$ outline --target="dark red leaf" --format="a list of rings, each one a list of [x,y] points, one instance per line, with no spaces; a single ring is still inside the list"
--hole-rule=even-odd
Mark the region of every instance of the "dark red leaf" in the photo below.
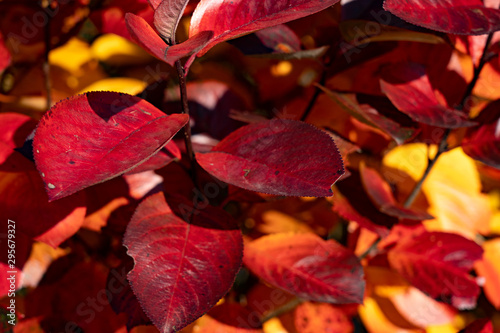
[[[164,147],[168,142],[188,121],[188,116],[177,114],[168,116],[147,102],[139,98],[125,94],[110,92],[92,92],[59,102],[46,113],[38,125],[33,145],[35,160],[38,169],[45,183],[45,187],[51,201],[64,197],[87,187],[121,175],[138,166]]]
[[[462,142],[462,147],[465,153],[471,157],[493,167],[500,168],[500,115],[499,111],[500,107],[500,100],[498,100],[489,104],[480,114],[476,119],[481,125],[477,127],[469,128]]]
[[[365,228],[369,230],[374,232],[382,237],[387,236],[389,232],[388,228],[383,225],[379,225],[373,222],[367,217],[358,212],[350,203],[348,199],[338,190],[334,188],[333,195],[333,210],[338,214],[345,219],[349,221],[353,221],[359,224],[360,227]],[[365,212],[365,210],[362,211]]]
[[[235,303],[224,302],[224,303],[215,307],[206,314],[208,315],[197,321],[197,333],[204,333],[223,332],[228,333],[263,333],[263,330],[258,328],[260,325],[260,321],[255,319],[255,313],[252,312],[239,304]]]
[[[210,41],[198,54],[199,57],[204,54],[213,46],[224,41],[231,39],[262,29],[280,24],[310,15],[325,9],[337,3],[339,0],[292,0],[256,1],[235,0],[233,1],[217,0],[201,0],[194,12],[191,21],[189,36],[191,37],[203,31],[210,30],[214,32],[214,34]]]
[[[158,32],[169,45],[172,45],[172,42],[175,42],[175,33],[179,22],[181,18],[185,8],[189,1],[190,0],[163,0],[156,6],[154,16],[154,24]]]
[[[474,321],[468,325],[462,330],[459,331],[459,333],[493,333],[493,327],[491,319],[485,318],[481,319],[478,319]]]
[[[126,174],[134,174],[150,170],[155,170],[161,168],[165,166],[172,161],[181,159],[181,153],[177,145],[174,141],[169,141],[166,146],[159,151],[146,161],[138,166],[127,172]]]
[[[393,14],[413,24],[437,31],[453,34],[458,34],[475,35],[486,34],[500,29],[500,10],[490,8],[486,8],[480,0],[384,0],[384,8]]]
[[[287,53],[296,52],[301,50],[300,45],[301,43],[299,38],[294,31],[284,24],[279,25],[256,31],[255,34],[259,39],[265,47],[269,48],[272,52],[283,53]]]
[[[198,51],[200,49],[207,43],[212,36],[212,31],[202,31],[182,43],[171,46],[167,45],[146,21],[142,18],[131,13],[127,13],[125,19],[128,29],[133,40],[155,57],[173,66],[175,62],[181,58]]]
[[[127,229],[124,239],[124,243],[135,262],[135,266],[128,276],[132,289],[146,313],[161,333],[178,331],[208,311],[229,290],[240,267],[243,244],[240,231],[234,227],[234,223],[224,211],[208,206],[202,210],[197,210],[181,201],[176,209],[182,210],[181,204],[186,205],[185,213],[193,220],[189,223],[176,216],[167,204],[163,193],[158,193],[147,198],[140,204]]]
[[[424,212],[415,211],[404,207],[398,204],[395,199],[389,184],[384,180],[378,172],[374,169],[368,167],[367,168],[363,162],[360,166],[360,173],[363,186],[374,205],[378,207],[380,211],[388,215],[403,219],[424,220],[433,218],[434,217]]]
[[[204,154],[197,153],[196,157],[201,166],[208,172],[222,181],[250,190],[277,195],[300,196],[314,196],[319,197],[332,195],[331,186],[344,172],[342,159],[333,141],[329,135],[308,124],[297,121],[281,119],[274,119],[244,126],[233,132],[223,140],[209,152]]]
[[[0,141],[4,142],[11,148],[17,148],[23,146],[24,142],[28,136],[35,128],[37,122],[33,119],[25,115],[20,114],[16,113],[2,113],[0,116]]]
[[[415,133],[415,129],[405,127],[392,119],[385,116],[369,105],[365,104],[358,104],[354,97],[354,95],[335,92],[327,88],[320,85],[316,86],[322,90],[345,111],[358,120],[373,127],[378,128],[395,140],[397,144],[402,144],[412,137]]]
[[[483,251],[481,247],[474,242],[456,234],[440,232],[432,232],[420,231],[419,234],[409,234],[405,237],[399,238],[397,243],[388,253],[388,260],[391,266],[395,269],[414,286],[425,292],[433,298],[437,298],[450,303],[458,309],[469,309],[474,307],[480,291],[478,284],[468,273],[472,268],[474,261],[481,259]]]
[[[351,252],[332,240],[325,241],[315,234],[307,233],[303,234],[275,234],[261,237],[245,246],[244,264],[258,276],[270,284],[289,292],[301,298],[320,302],[337,303],[362,303],[365,284],[363,277],[363,269],[357,257]]]
[[[440,104],[435,95],[424,66],[414,63],[398,63],[385,68],[380,81],[381,89],[398,109],[416,121],[429,125],[447,128],[457,128],[471,126],[475,125],[475,122],[470,121],[465,113],[455,110],[449,108]]]
[[[7,48],[4,43],[3,37],[1,31],[0,34],[0,73],[2,73],[4,69],[10,65],[11,57],[9,50]]]

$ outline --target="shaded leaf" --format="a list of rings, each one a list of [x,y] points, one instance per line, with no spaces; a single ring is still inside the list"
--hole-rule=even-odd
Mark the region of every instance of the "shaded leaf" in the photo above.
[[[363,279],[363,268],[353,253],[332,240],[325,241],[315,234],[275,234],[262,237],[246,245],[244,259],[244,264],[248,267],[258,276],[270,284],[285,290],[301,298],[320,302],[339,303],[362,303],[365,283]]]
[[[478,319],[474,321],[468,325],[462,330],[459,331],[459,333],[493,333],[493,327],[491,319],[485,318],[481,319]]]
[[[140,98],[124,94],[109,92],[92,92],[59,102],[46,113],[38,125],[33,145],[37,167],[44,181],[47,192],[51,201],[67,196],[84,188],[118,176],[131,170],[147,160],[165,146],[168,142],[184,125],[188,120],[188,116],[178,114],[168,116]]]
[[[500,100],[491,103],[485,108],[475,120],[479,122],[479,126],[468,129],[468,130],[462,142],[462,147],[465,153],[471,157],[493,167],[500,169],[500,116],[499,112],[500,106]]]
[[[469,309],[475,306],[480,290],[476,282],[468,273],[472,268],[475,261],[481,259],[483,251],[481,247],[474,242],[456,234],[437,232],[428,232],[424,231],[416,235],[411,234],[404,238],[400,238],[396,245],[388,253],[388,260],[391,266],[395,269],[413,285],[431,296],[450,303],[458,309]]]
[[[197,333],[211,333],[215,332],[234,333],[263,333],[263,329],[259,329],[260,324],[255,325],[255,320],[252,312],[236,303],[232,303],[224,302],[224,303],[215,307],[204,316],[197,321]]]
[[[352,332],[354,328],[352,323],[345,313],[341,309],[330,304],[305,302],[299,305],[295,310],[294,316],[295,318],[295,327],[298,333],[314,333],[318,332],[341,333],[345,333]]]
[[[142,18],[131,13],[126,13],[125,18],[126,24],[132,39],[152,55],[161,60],[173,66],[176,61],[192,53],[196,52],[204,46],[212,36],[212,31],[202,31],[182,43],[171,46],[167,45],[146,21]]]
[[[159,3],[159,5],[157,1],[153,1],[150,3],[157,2],[153,6],[157,5],[155,9],[154,18],[154,25],[164,41],[169,45],[175,44],[175,34],[176,30],[185,8],[189,1],[190,0],[164,0]]]
[[[262,44],[273,52],[282,53],[290,53],[300,51],[300,45],[301,43],[299,38],[294,31],[284,24],[279,25],[256,31],[255,34]]]
[[[201,0],[194,12],[191,21],[189,36],[191,37],[205,30],[212,30],[214,34],[210,41],[198,54],[199,57],[204,54],[213,46],[226,40],[231,39],[262,29],[280,24],[310,15],[325,9],[335,4],[339,0],[296,0],[292,1],[288,0],[262,1],[255,2],[240,0],[231,1],[219,0]]]
[[[453,34],[458,34],[475,35],[486,34],[500,29],[500,10],[490,8],[486,8],[480,0],[406,0],[402,1],[396,0],[384,0],[384,9],[401,18],[413,24],[437,31]]]
[[[360,173],[363,186],[373,204],[379,208],[381,212],[393,216],[404,219],[423,220],[434,218],[432,216],[424,212],[420,212],[406,208],[398,204],[395,199],[389,184],[388,184],[376,170],[368,167],[363,162],[360,166]]]
[[[3,71],[3,70],[9,66],[11,61],[11,56],[9,51],[5,45],[4,42],[2,33],[0,31],[0,75]]]
[[[424,66],[414,63],[399,63],[388,66],[384,69],[380,83],[382,90],[396,107],[401,111],[416,121],[429,125],[447,128],[457,128],[471,126],[475,125],[475,122],[470,121],[465,113],[451,109],[440,104],[435,95],[428,77]]]
[[[131,287],[149,318],[161,332],[176,332],[205,313],[229,290],[241,265],[242,241],[240,231],[236,229],[230,217],[225,212],[212,207],[199,210],[182,201],[173,208],[182,212],[190,223],[176,216],[167,204],[162,193],[158,193],[147,198],[140,204],[129,225],[125,234],[124,243],[135,262],[134,268],[128,275]]]
[[[359,121],[373,127],[380,129],[394,139],[397,144],[402,144],[412,137],[415,133],[415,129],[404,127],[392,119],[387,117],[380,113],[375,109],[368,105],[364,104],[361,105],[356,102],[353,94],[346,94],[335,92],[323,86],[316,84],[317,87],[323,91],[344,110]]]
[[[312,59],[317,59],[325,55],[329,48],[329,46],[324,46],[316,48],[307,50],[302,50],[289,53],[279,53],[257,54],[251,56],[258,58],[262,58],[282,60],[289,60]]]
[[[274,119],[244,126],[233,132],[223,140],[209,152],[204,154],[197,153],[196,157],[201,166],[208,172],[219,179],[231,184],[250,190],[277,195],[302,196],[332,196],[331,185],[344,173],[343,162],[334,142],[329,135],[308,124],[298,121],[279,119]],[[309,156],[305,161],[304,156]]]

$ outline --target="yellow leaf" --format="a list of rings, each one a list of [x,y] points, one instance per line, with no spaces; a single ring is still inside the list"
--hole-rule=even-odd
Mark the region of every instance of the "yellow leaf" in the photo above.
[[[120,36],[113,34],[104,34],[96,39],[91,46],[91,51],[94,57],[100,61],[115,66],[120,66],[141,65],[150,62],[154,58],[137,45]]]
[[[424,221],[424,224],[428,230],[458,233],[473,240],[477,233],[488,234],[492,212],[486,195],[481,192],[481,185],[478,172],[474,161],[463,152],[461,148],[457,148],[441,155],[423,185],[422,190],[430,205],[429,212],[436,219]],[[410,144],[397,147],[389,152],[383,159],[383,175],[400,186],[407,186],[404,173],[410,176],[416,182],[421,178],[427,165],[427,146],[423,144]],[[434,156],[437,148],[431,145],[430,156]]]
[[[263,324],[263,329],[264,333],[288,333],[288,332],[282,324],[279,318],[274,317]]]
[[[143,81],[137,79],[124,77],[118,77],[114,78],[108,78],[98,81],[94,82],[80,91],[79,93],[82,93],[90,91],[112,91],[130,94],[131,95],[136,95],[140,93],[147,87],[147,83]]]
[[[60,67],[73,74],[77,74],[83,65],[95,59],[94,58],[90,49],[89,45],[85,42],[75,37],[69,40],[66,44],[51,51],[49,55],[49,61],[51,65],[55,65]]]

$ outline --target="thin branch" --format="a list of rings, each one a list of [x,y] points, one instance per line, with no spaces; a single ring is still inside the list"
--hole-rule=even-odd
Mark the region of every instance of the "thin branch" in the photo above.
[[[358,258],[360,261],[367,257],[373,250],[375,250],[382,239],[382,238],[380,235],[371,245],[366,251],[359,256],[358,257]]]
[[[404,203],[404,207],[408,207],[411,206],[418,194],[424,182],[441,154],[446,151],[448,147],[447,140],[451,132],[451,129],[446,129],[439,145],[438,150],[434,158],[428,160],[428,163],[425,171],[421,178],[417,183]],[[462,111],[464,108],[467,101],[470,97],[479,77],[482,70],[487,61],[487,57],[486,54],[492,39],[493,33],[490,33],[486,41],[478,66],[474,68],[474,74],[472,79],[468,85],[459,104],[454,108],[457,110]]]
[[[47,111],[52,106],[51,87],[50,74],[50,70],[49,55],[51,47],[51,34],[50,27],[51,19],[50,15],[47,15],[47,22],[44,27],[44,42],[45,46],[44,57],[43,61],[42,68],[44,79],[46,94],[46,105]],[[43,8],[47,8],[50,4],[50,1],[42,1]]]
[[[191,139],[191,132],[190,121],[184,126],[184,138],[186,149],[191,166],[190,174],[195,186],[197,186],[196,167],[196,162]],[[179,81],[180,96],[181,100],[182,108],[182,113],[189,116],[189,110],[187,94],[186,83],[186,79],[184,70],[180,60],[177,60],[175,64],[177,70]]]
[[[316,103],[317,100],[322,91],[321,89],[316,86],[315,87],[315,91],[305,110],[304,111],[300,120],[302,121],[306,121],[306,120],[313,108]],[[326,70],[330,64],[330,62],[329,62],[324,65],[324,67],[319,83],[323,86],[324,86],[326,79],[326,74],[327,70]]]
[[[293,298],[293,299],[286,303],[282,306],[271,312],[267,314],[262,318],[260,322],[262,324],[271,319],[275,317],[277,317],[290,311],[294,309],[295,307],[304,302],[305,301],[299,298]]]

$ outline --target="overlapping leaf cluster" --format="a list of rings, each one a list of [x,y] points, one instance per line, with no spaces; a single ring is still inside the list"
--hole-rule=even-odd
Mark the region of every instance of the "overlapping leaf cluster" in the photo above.
[[[0,102],[0,210],[3,229],[8,219],[16,222],[16,248],[18,323],[12,330],[111,332],[351,332],[360,325],[370,332],[421,332],[442,329],[449,331],[492,332],[500,307],[500,240],[500,116],[499,1],[386,0],[383,8],[363,12],[361,0],[342,5],[336,0],[241,1],[205,0],[50,1],[46,3],[0,0]],[[1,308],[9,302],[6,276],[10,262],[2,257]],[[0,239],[2,253],[7,253],[7,243]],[[348,20],[352,15],[370,20]]]

